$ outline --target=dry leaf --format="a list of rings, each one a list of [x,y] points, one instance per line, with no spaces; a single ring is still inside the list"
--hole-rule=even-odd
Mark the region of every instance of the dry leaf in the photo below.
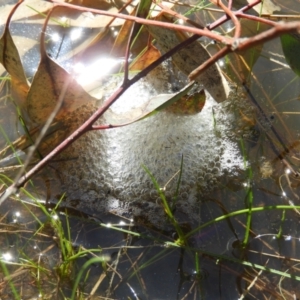
[[[9,23],[9,18],[7,19],[8,23],[0,40],[0,62],[5,68],[10,75],[11,76],[13,88],[17,91],[15,95],[16,95],[16,100],[18,104],[22,107],[25,101],[25,97],[27,93],[29,88],[29,84],[26,78],[19,54],[17,49],[12,38],[8,27]]]
[[[12,95],[14,100],[21,109],[23,113],[24,113],[23,109],[25,108],[26,110],[26,100],[28,93],[30,87],[25,83],[18,80],[18,78],[11,77],[11,87]]]
[[[27,81],[22,81],[25,79],[20,79],[19,77],[13,76],[11,77],[12,93],[13,97],[16,102],[22,108],[24,108],[25,103],[26,99],[29,89],[30,85]],[[16,41],[15,44],[16,46],[21,45],[18,49],[19,56],[22,57],[31,49],[37,45],[37,41],[24,37],[22,37],[18,36]],[[20,70],[22,69],[22,65],[19,66]],[[21,72],[17,74],[21,74]]]
[[[125,54],[125,50],[128,44],[130,47],[132,54],[137,54],[141,52],[145,47],[145,45],[148,45],[148,32],[144,29],[142,24],[133,22],[128,20],[126,20],[118,34],[111,52],[111,55],[116,56],[122,56]],[[141,0],[138,4],[130,14],[130,15],[145,19],[148,17],[152,3],[152,0]]]
[[[131,66],[130,69],[132,71],[136,70],[137,71],[142,70],[148,66],[153,62],[155,61],[161,56],[159,50],[155,47],[152,45],[150,45],[144,53],[139,57],[137,59]]]
[[[56,117],[58,119],[63,117],[80,106],[90,101],[96,101],[97,99],[89,95],[76,81],[70,74],[50,58],[46,53],[42,53],[41,60],[37,71],[34,77],[26,102],[28,114],[32,121],[39,124],[45,122],[54,109],[61,94],[66,82],[69,84],[63,96],[63,102],[61,108]]]
[[[210,58],[210,56],[206,49],[198,42],[196,41],[178,52],[172,57],[173,61],[177,68],[187,75],[191,73],[194,69]],[[221,102],[227,98],[229,91],[229,87],[227,82],[221,72],[218,66],[215,64],[210,67],[202,74],[196,78],[197,82],[203,84],[204,86],[216,101]],[[186,39],[188,37],[180,32],[156,26],[148,26],[147,28],[151,34],[156,40],[163,52],[167,52]],[[167,20],[163,16],[163,21]]]
[[[1,55],[0,57],[0,61],[11,76],[11,77],[18,78],[20,82],[26,82],[27,84],[27,80],[24,72],[19,54],[17,49],[10,34],[8,27],[4,32],[4,33],[0,40],[0,51]]]

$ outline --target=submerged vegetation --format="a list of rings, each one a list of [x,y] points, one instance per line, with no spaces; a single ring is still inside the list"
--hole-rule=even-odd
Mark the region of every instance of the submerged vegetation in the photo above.
[[[205,1],[180,3],[141,1],[137,3],[99,1],[95,7],[93,1],[46,2],[34,0],[7,4],[0,7],[2,35],[0,42],[1,81],[0,166],[1,193],[0,206],[0,299],[295,299],[299,298],[299,160],[299,62],[296,54],[299,44],[298,4],[291,1],[275,4],[271,1],[244,3],[241,8],[231,1]]]

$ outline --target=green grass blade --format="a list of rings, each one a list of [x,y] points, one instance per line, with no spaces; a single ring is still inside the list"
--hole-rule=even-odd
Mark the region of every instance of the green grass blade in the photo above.
[[[0,259],[0,262],[2,270],[4,274],[8,279],[9,284],[12,292],[16,300],[21,300],[21,298],[16,289],[13,283],[12,282],[12,278],[11,280],[10,275],[5,263]]]
[[[76,291],[82,276],[84,272],[87,268],[93,264],[102,263],[105,261],[102,257],[95,257],[90,259],[89,259],[80,269],[75,281],[72,291],[71,300],[75,300],[76,299],[75,297]]]
[[[162,201],[162,202],[165,212],[169,218],[177,233],[179,237],[178,243],[186,245],[186,243],[187,245],[185,236],[182,230],[174,216],[171,210],[167,201],[164,193],[160,187],[154,176],[152,174],[147,168],[146,166],[143,166],[144,169],[151,179]]]
[[[225,215],[223,215],[212,220],[204,224],[199,226],[191,231],[187,234],[186,233],[185,238],[188,238],[199,232],[202,229],[209,226],[209,225],[225,220],[225,219],[240,215],[249,213],[249,209],[242,209],[244,210],[235,211]],[[256,207],[252,207],[251,210],[252,214],[254,212],[261,212],[269,210],[276,210],[274,209],[282,210],[287,209],[285,210],[296,209],[300,209],[300,206],[279,205],[274,205],[272,206]]]
[[[174,210],[177,200],[179,192],[180,185],[182,176],[183,166],[183,156],[182,154],[181,161],[180,170],[176,188],[175,195],[173,198],[172,205],[172,211]]]
[[[248,244],[249,240],[249,236],[251,228],[252,218],[253,195],[252,184],[253,174],[251,166],[249,165],[248,164],[246,151],[243,139],[241,137],[241,147],[244,163],[244,168],[247,170],[248,176],[247,188],[246,193],[245,205],[249,210],[248,214],[247,215],[246,228],[244,238],[242,243],[242,247],[245,248]]]

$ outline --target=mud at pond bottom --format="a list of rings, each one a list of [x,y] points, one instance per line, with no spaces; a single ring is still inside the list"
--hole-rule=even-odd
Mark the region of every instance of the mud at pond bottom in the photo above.
[[[243,101],[235,95],[219,105],[207,94],[206,104],[202,112],[192,115],[184,116],[166,112],[162,112],[144,120],[124,127],[101,131],[95,131],[87,133],[69,147],[50,165],[55,169],[61,184],[61,194],[66,191],[65,204],[81,210],[106,211],[122,214],[146,217],[149,222],[158,226],[165,220],[160,198],[151,180],[141,165],[146,166],[154,176],[170,202],[175,196],[181,162],[183,156],[183,168],[178,197],[176,201],[176,212],[182,213],[195,221],[200,219],[199,204],[203,196],[219,186],[221,181],[225,178],[237,178],[244,167],[238,144],[240,137],[235,134],[235,119],[232,110],[236,105],[242,106]],[[111,109],[116,112],[122,110],[122,106],[138,107],[152,96],[154,90],[159,95],[167,85],[161,85],[159,78],[150,82],[147,79],[130,88],[116,103]],[[72,122],[65,125],[68,129],[67,135],[72,132],[88,118],[97,108],[91,104],[76,110],[71,118]],[[99,123],[105,124],[105,116]]]

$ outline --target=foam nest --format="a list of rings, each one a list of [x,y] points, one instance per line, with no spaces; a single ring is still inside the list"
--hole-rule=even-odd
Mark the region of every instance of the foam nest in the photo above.
[[[208,193],[219,186],[220,178],[237,176],[240,170],[244,168],[243,160],[237,142],[239,138],[234,132],[235,118],[231,108],[237,105],[244,105],[238,95],[234,95],[220,105],[206,92],[206,103],[202,112],[193,115],[183,116],[168,112],[161,112],[149,118],[127,126],[103,131],[95,131],[87,133],[63,152],[54,167],[59,171],[62,187],[62,191],[66,193],[66,204],[81,209],[89,208],[95,211],[112,211],[120,214],[147,215],[147,219],[152,223],[160,223],[164,214],[158,194],[151,180],[142,166],[146,166],[150,170],[165,193],[170,202],[175,196],[181,162],[183,156],[183,166],[179,192],[176,203],[177,210],[195,219],[199,218],[199,201]],[[139,107],[150,98],[160,93],[172,93],[174,88],[174,81],[170,83],[168,69],[162,65],[160,68],[130,88],[111,108],[112,113],[123,113]],[[74,112],[66,126],[68,132],[74,131],[97,108],[95,104],[88,104]],[[117,85],[120,80],[114,76],[112,80]],[[112,92],[107,89],[104,93],[105,97]],[[106,120],[105,115],[99,122],[103,124]],[[109,86],[116,86],[110,82]]]

